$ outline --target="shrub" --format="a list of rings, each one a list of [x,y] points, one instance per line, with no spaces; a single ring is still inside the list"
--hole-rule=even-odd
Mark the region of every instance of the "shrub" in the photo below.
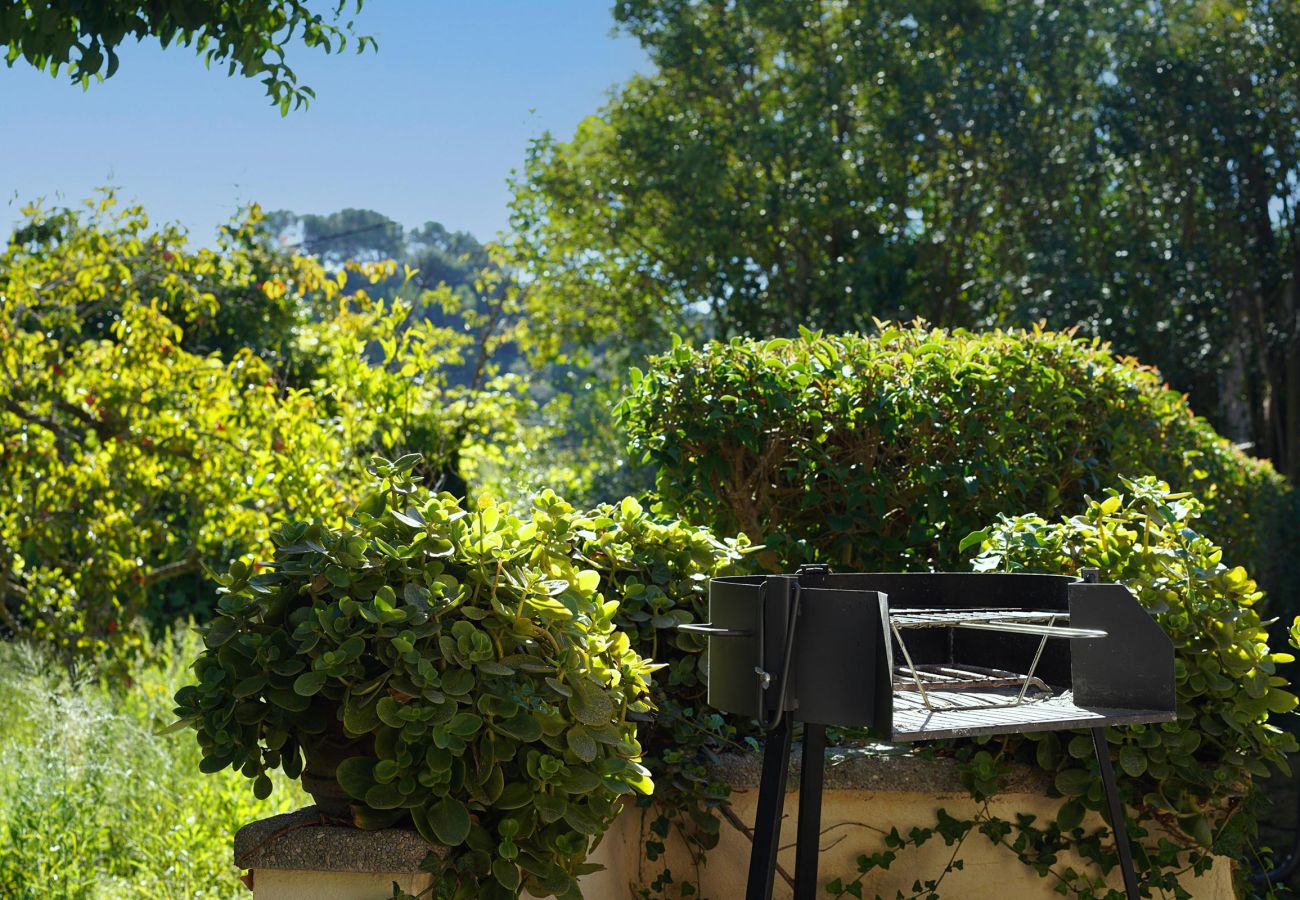
[[[171,696],[188,676],[187,662],[201,647],[197,637],[187,632],[145,643],[144,653],[110,675],[90,668],[76,679],[42,648],[0,641],[0,692],[5,704],[0,720],[0,895],[13,900],[41,900],[52,897],[105,898],[236,898],[247,895],[231,857],[231,835],[245,823],[302,806],[302,795],[293,784],[282,780],[268,799],[256,800],[233,771],[212,778],[199,773],[199,746],[156,735],[169,719]]]
[[[1111,355],[1107,345],[1062,333],[994,331],[976,334],[917,325],[882,327],[876,336],[829,336],[803,331],[798,339],[736,340],[693,348],[680,343],[633,377],[633,390],[618,409],[635,449],[658,466],[657,485],[666,510],[724,533],[742,531],[770,548],[762,560],[775,571],[808,561],[828,562],[846,570],[921,569],[956,565],[962,537],[1004,511],[1033,511],[1045,515],[1082,505],[1085,495],[1116,484],[1119,473],[1150,473],[1204,497],[1206,532],[1260,576],[1283,572],[1277,529],[1289,487],[1268,463],[1246,457],[1191,413],[1184,398],[1163,386],[1156,370]]]
[[[1123,481],[1123,493],[1110,488],[1105,499],[1091,501],[1081,515],[1050,522],[1034,514],[1000,519],[993,527],[970,537],[982,543],[973,568],[982,571],[1034,571],[1077,575],[1083,567],[1099,567],[1105,579],[1125,584],[1174,640],[1178,720],[1167,724],[1108,729],[1108,736],[1123,772],[1122,791],[1140,819],[1177,827],[1196,844],[1241,860],[1243,843],[1254,835],[1255,818],[1250,806],[1252,778],[1269,775],[1271,765],[1286,768],[1285,753],[1297,750],[1296,739],[1270,722],[1270,717],[1294,710],[1297,700],[1276,668],[1293,657],[1270,651],[1266,630],[1255,608],[1261,595],[1245,569],[1224,561],[1224,551],[1193,529],[1203,505],[1186,494],[1170,493],[1168,485],[1149,477]],[[1056,823],[1067,831],[1080,822],[1084,806],[1099,810],[1101,797],[1087,734],[1046,733],[1024,740],[1019,753],[1055,775],[1056,787],[1066,798]]]
[[[293,778],[313,769],[348,792],[358,825],[380,828],[408,813],[425,839],[446,849],[440,895],[450,897],[574,896],[591,836],[602,834],[614,816],[618,797],[652,789],[629,714],[648,712],[648,665],[613,624],[620,604],[599,594],[600,574],[577,561],[578,525],[573,509],[548,492],[538,497],[527,521],[507,513],[485,497],[469,513],[449,494],[430,496],[406,476],[419,460],[413,456],[373,468],[383,483],[341,527],[303,522],[284,525],[275,536],[276,556],[263,573],[238,560],[224,577],[218,618],[203,631],[206,649],[193,667],[198,682],[176,693],[178,724],[192,724],[204,751],[203,771],[241,770],[261,797],[271,788],[267,772],[279,768]],[[327,755],[344,748],[342,762]]]

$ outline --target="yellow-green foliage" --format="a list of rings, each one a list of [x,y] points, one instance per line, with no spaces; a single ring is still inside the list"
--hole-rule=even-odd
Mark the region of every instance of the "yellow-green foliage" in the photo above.
[[[1155,819],[1178,826],[1198,843],[1239,858],[1241,840],[1250,837],[1255,820],[1247,804],[1253,778],[1268,775],[1272,766],[1285,765],[1284,753],[1296,750],[1296,740],[1269,720],[1296,708],[1297,699],[1276,667],[1293,659],[1290,654],[1270,651],[1267,632],[1255,608],[1261,596],[1254,581],[1226,552],[1192,528],[1204,507],[1187,494],[1170,494],[1168,485],[1149,477],[1123,481],[1123,488],[1088,504],[1083,514],[1053,522],[1031,515],[1000,519],[996,525],[969,538],[983,543],[974,568],[983,571],[1031,571],[1078,574],[1083,567],[1099,567],[1105,580],[1124,583],[1174,640],[1178,722],[1109,730],[1124,778],[1124,791],[1142,819]],[[1078,824],[1085,806],[1099,809],[1100,795],[1087,736],[1049,733],[1026,742],[1026,750],[1043,768],[1056,773],[1056,787],[1068,798],[1057,821],[1066,829]]]
[[[0,258],[0,477],[7,494],[0,511],[0,632],[31,636],[72,652],[95,651],[120,637],[135,614],[158,602],[166,583],[182,575],[197,581],[200,567],[224,568],[234,554],[259,545],[269,550],[269,522],[278,513],[334,519],[354,503],[371,453],[419,449],[438,466],[458,449],[516,421],[497,405],[516,402],[513,384],[485,378],[471,389],[447,385],[446,369],[462,363],[475,340],[460,330],[433,326],[402,302],[384,304],[359,291],[345,292],[348,271],[376,279],[391,271],[391,264],[327,271],[311,259],[268,251],[258,238],[256,210],[230,230],[218,250],[192,250],[176,228],[152,229],[138,207],[116,214],[109,194],[87,212],[33,210]],[[424,302],[454,302],[445,289]],[[191,595],[212,596],[202,585],[190,583]]]
[[[197,770],[201,753],[194,742],[155,734],[170,718],[171,696],[187,676],[187,663],[201,649],[197,637],[187,633],[149,645],[139,660],[109,676],[90,671],[73,681],[61,665],[28,646],[0,641],[0,692],[5,704],[0,720],[0,895],[13,900],[43,900],[54,897],[98,898],[247,898],[231,857],[232,833],[246,823],[309,803],[293,783],[281,782],[267,800],[255,800],[237,772],[208,777]]]
[[[804,331],[798,339],[736,340],[693,348],[682,344],[654,359],[620,409],[635,448],[659,466],[658,488],[668,510],[726,533],[741,531],[772,548],[765,560],[776,569],[814,559],[852,570],[954,566],[959,540],[1003,511],[1047,514],[1078,507],[1086,495],[1116,484],[1120,473],[1151,473],[1204,498],[1206,531],[1261,578],[1278,559],[1277,528],[1289,487],[1270,465],[1244,455],[1192,414],[1184,398],[1163,385],[1156,370],[1113,355],[1105,344],[1047,331],[949,331],[918,325],[882,325],[878,334],[828,336]]]

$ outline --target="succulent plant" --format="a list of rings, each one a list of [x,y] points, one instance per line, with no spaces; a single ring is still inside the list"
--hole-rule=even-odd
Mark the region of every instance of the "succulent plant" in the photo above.
[[[549,491],[537,498],[528,518],[520,518],[483,497],[468,511],[450,494],[433,495],[410,479],[419,457],[374,461],[377,489],[338,527],[318,521],[285,523],[274,536],[274,560],[264,563],[235,562],[223,577],[217,617],[203,628],[206,648],[193,667],[198,681],[176,693],[178,724],[196,728],[207,772],[234,766],[253,780],[256,794],[270,792],[269,770],[327,781],[332,770],[357,825],[386,826],[408,815],[424,838],[448,851],[430,858],[440,868],[439,897],[515,897],[523,888],[538,896],[575,897],[591,838],[602,833],[617,813],[619,797],[653,789],[629,715],[649,712],[648,683],[652,668],[613,625],[619,602],[601,594],[601,575],[583,565],[574,509]]]

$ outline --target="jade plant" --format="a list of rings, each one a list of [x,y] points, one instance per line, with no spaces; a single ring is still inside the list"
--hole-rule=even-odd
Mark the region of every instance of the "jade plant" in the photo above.
[[[603,833],[624,797],[653,789],[635,734],[634,718],[649,711],[648,684],[652,668],[613,624],[620,604],[602,595],[600,573],[582,566],[574,510],[549,491],[539,497],[525,520],[482,498],[470,512],[449,494],[433,495],[410,479],[418,456],[390,462],[375,460],[378,488],[337,528],[318,522],[285,523],[274,536],[274,560],[264,563],[235,562],[222,577],[217,617],[203,629],[205,649],[193,667],[197,682],[176,693],[178,723],[196,729],[206,772],[234,767],[253,780],[259,797],[271,791],[271,769],[302,780],[326,815],[348,818],[361,827],[384,827],[409,817],[422,836],[443,852],[431,854],[440,898],[516,897],[523,889],[536,896],[580,897],[575,878],[591,868],[584,862],[592,838]]]

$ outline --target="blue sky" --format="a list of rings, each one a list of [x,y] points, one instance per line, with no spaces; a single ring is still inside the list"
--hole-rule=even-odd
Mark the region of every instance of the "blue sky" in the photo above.
[[[600,107],[610,89],[649,64],[635,41],[611,34],[610,0],[368,0],[357,20],[358,31],[377,37],[379,52],[330,56],[298,48],[289,62],[319,96],[310,108],[281,117],[256,80],[225,76],[225,68],[208,70],[188,48],[159,49],[156,42],[124,48],[119,73],[87,90],[24,66],[0,67],[0,234],[7,234],[24,203],[40,196],[53,203],[75,203],[101,185],[114,185],[124,198],[140,200],[155,220],[180,221],[202,243],[243,204],[255,200],[266,208],[325,213],[350,206],[376,209],[411,227],[431,219],[486,239],[507,226],[508,174],[521,165],[528,140],[546,130],[568,137],[580,119]]]

